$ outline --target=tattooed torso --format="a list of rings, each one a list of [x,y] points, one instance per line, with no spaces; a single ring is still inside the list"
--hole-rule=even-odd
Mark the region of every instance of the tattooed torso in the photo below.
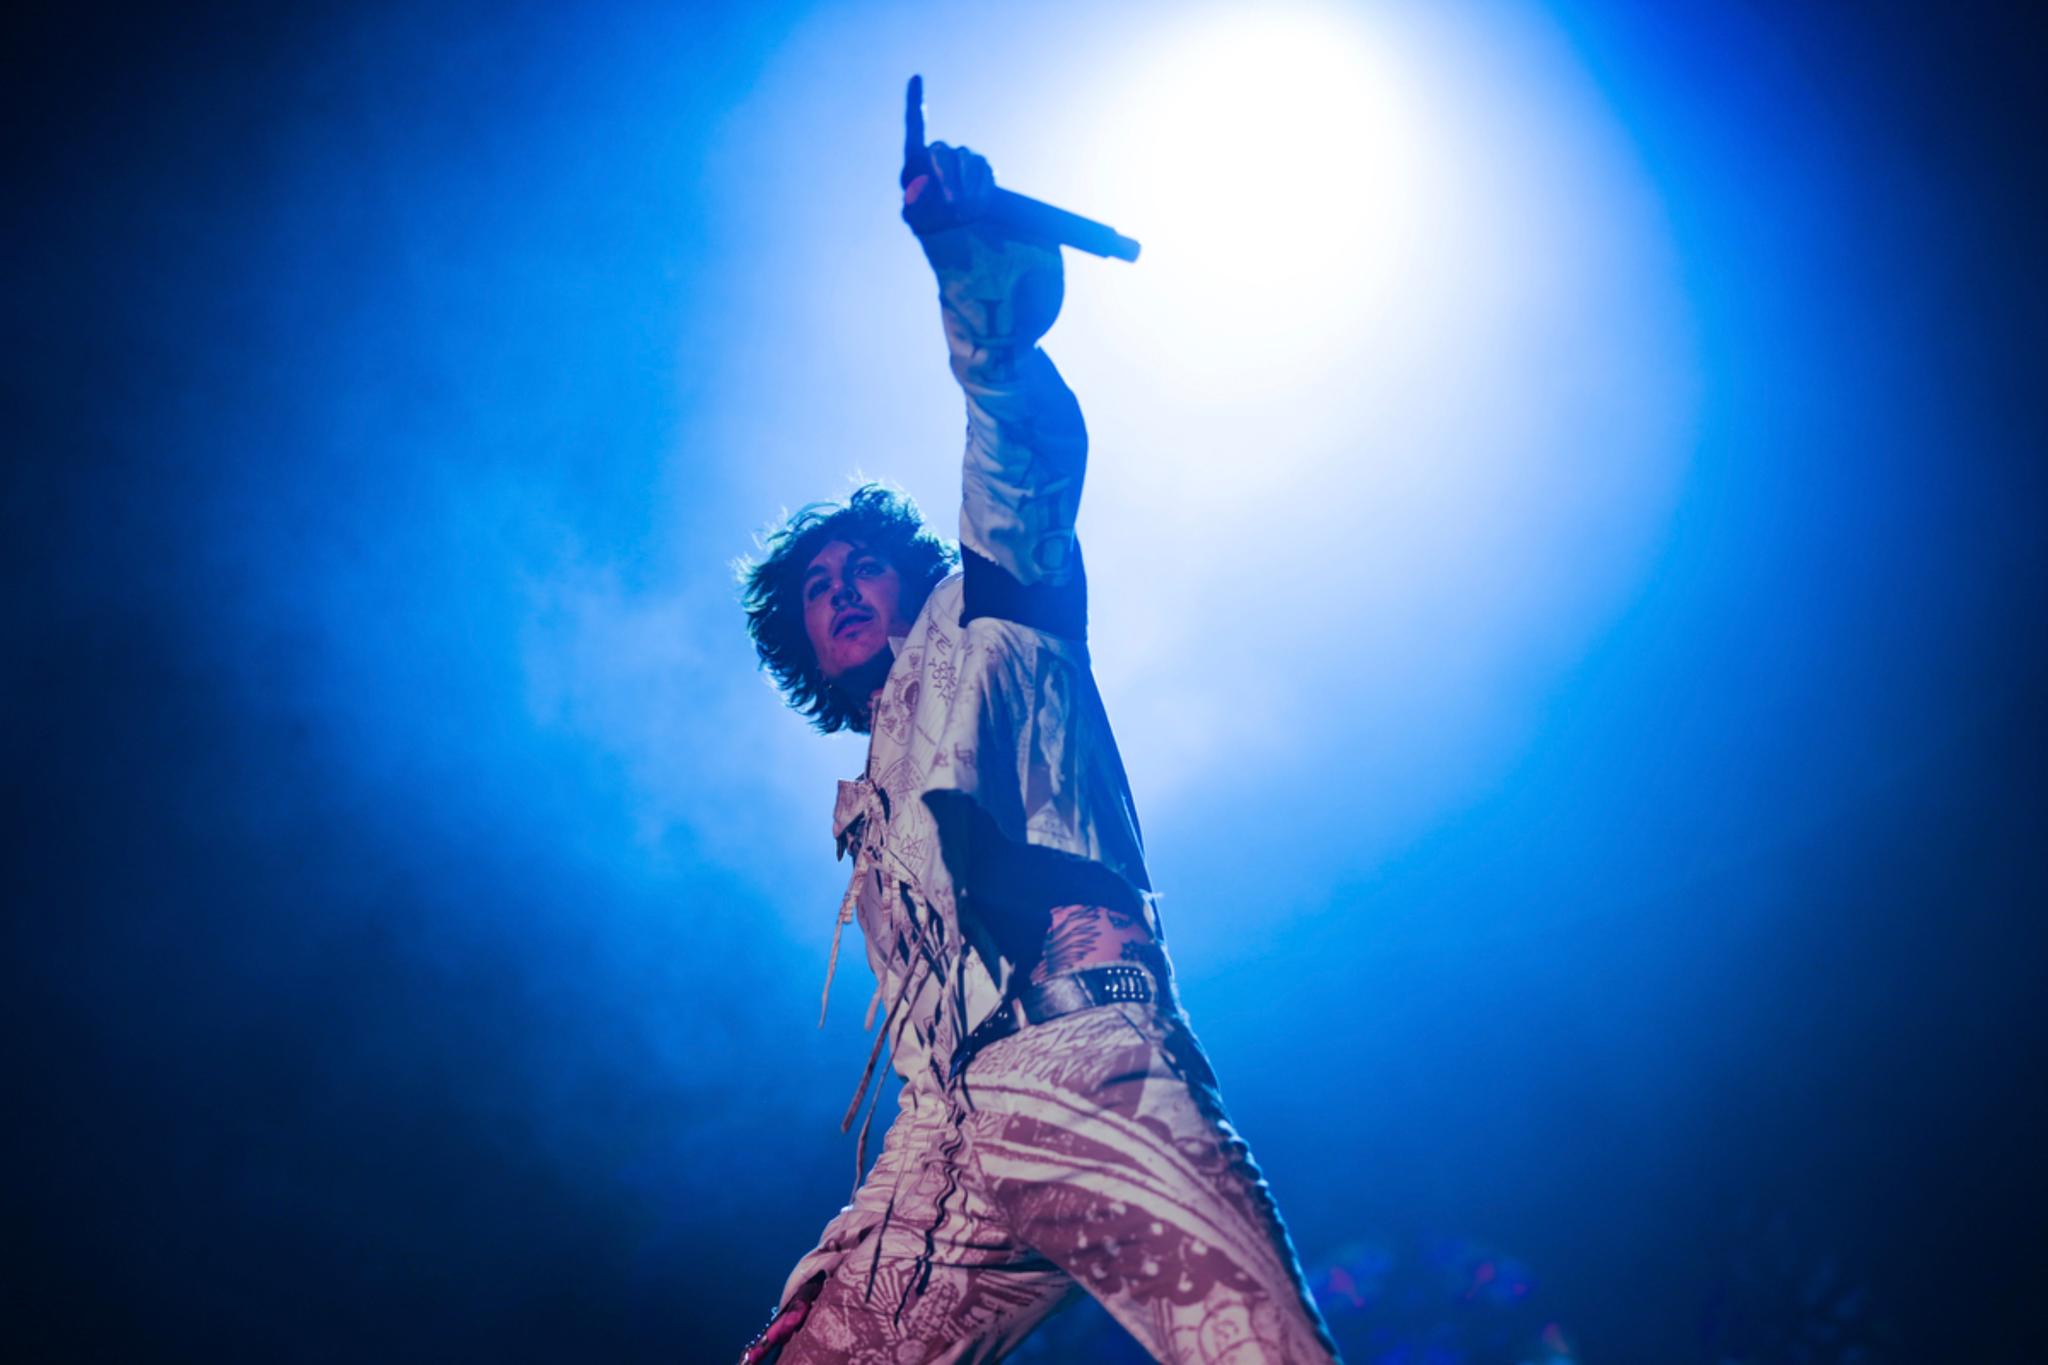
[[[1041,983],[1055,975],[1077,969],[1129,960],[1127,948],[1152,944],[1153,939],[1141,914],[1093,905],[1067,905],[1053,908],[1040,960],[1030,977],[1034,983]]]

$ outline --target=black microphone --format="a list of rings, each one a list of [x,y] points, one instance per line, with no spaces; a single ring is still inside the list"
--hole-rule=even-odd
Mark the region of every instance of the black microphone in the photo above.
[[[1105,258],[1136,262],[1141,249],[1140,243],[1099,222],[1015,192],[996,187],[990,197],[989,220],[1008,236],[1066,245]],[[905,159],[901,180],[905,188],[920,175],[931,174],[924,129],[921,75],[911,76],[906,93],[905,130]]]
[[[1141,249],[1140,242],[1120,234],[1107,225],[1038,200],[999,188],[993,190],[990,217],[1010,236],[1056,242],[1101,257],[1136,262]]]

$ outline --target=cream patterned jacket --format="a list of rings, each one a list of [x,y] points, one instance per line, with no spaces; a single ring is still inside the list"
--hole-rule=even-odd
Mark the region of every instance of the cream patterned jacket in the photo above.
[[[959,1039],[999,1003],[1015,963],[984,909],[1002,898],[1003,888],[967,884],[992,838],[1054,864],[1071,859],[1108,873],[1151,913],[1152,899],[1135,807],[1092,671],[1085,638],[972,611],[966,574],[954,574],[935,588],[904,638],[873,712],[869,757],[861,778],[841,783],[833,824],[838,850],[855,861],[839,924],[858,914],[878,985],[869,1014],[882,1016],[869,1071],[885,1046],[908,1086],[944,1088]],[[1058,312],[1062,287],[1058,250],[988,240],[967,227],[923,239],[940,283],[941,311],[954,372],[966,396],[967,425],[960,531],[963,555],[982,559],[1029,592],[1079,586],[1081,567],[1074,531],[1088,442],[1078,404],[1037,342]]]

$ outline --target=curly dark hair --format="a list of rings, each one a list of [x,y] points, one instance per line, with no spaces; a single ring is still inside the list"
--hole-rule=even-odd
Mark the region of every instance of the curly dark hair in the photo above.
[[[758,538],[764,558],[736,560],[748,630],[763,666],[792,708],[807,716],[823,734],[848,728],[864,734],[868,728],[866,697],[847,697],[824,677],[805,629],[800,583],[811,560],[828,542],[844,541],[865,546],[889,561],[903,581],[903,612],[914,617],[936,585],[958,565],[958,550],[929,530],[909,495],[876,483],[863,483],[843,502],[813,502],[786,516],[782,524]]]

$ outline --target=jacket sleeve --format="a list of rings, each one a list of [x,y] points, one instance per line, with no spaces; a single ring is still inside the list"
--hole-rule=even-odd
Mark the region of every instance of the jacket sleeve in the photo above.
[[[994,239],[970,224],[921,239],[939,280],[941,311],[953,372],[965,395],[967,420],[960,531],[969,579],[968,613],[1005,616],[1050,609],[1070,625],[1084,589],[1075,526],[1085,469],[1087,437],[1079,405],[1038,342],[1057,316],[1064,290],[1059,248]],[[1008,584],[984,572],[988,565],[1000,570]]]

